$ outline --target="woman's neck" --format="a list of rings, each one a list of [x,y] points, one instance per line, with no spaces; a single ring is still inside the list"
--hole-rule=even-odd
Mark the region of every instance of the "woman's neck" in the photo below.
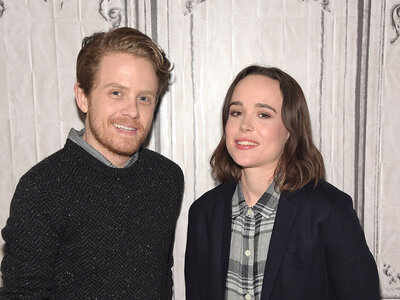
[[[270,185],[273,180],[274,173],[275,169],[266,171],[264,170],[261,172],[255,169],[247,169],[242,171],[241,180],[242,189],[247,205],[251,207],[254,206]]]

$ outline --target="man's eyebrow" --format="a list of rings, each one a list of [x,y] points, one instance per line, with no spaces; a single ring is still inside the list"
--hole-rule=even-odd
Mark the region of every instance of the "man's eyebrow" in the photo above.
[[[143,90],[139,92],[142,94],[149,95],[155,95],[158,93],[150,90]]]
[[[129,88],[119,83],[112,82],[105,85],[104,88],[115,87],[113,88],[118,88],[124,90],[128,90]],[[139,92],[142,94],[149,95],[155,95],[158,93],[150,90],[145,89],[147,90],[143,90]]]
[[[105,88],[112,87],[116,87],[122,89],[127,89],[127,87],[118,83],[112,82],[107,84],[103,87]]]
[[[256,107],[266,108],[271,110],[275,112],[276,114],[277,112],[277,110],[273,107],[270,105],[263,103],[256,103]],[[229,107],[233,106],[231,105],[243,106],[243,103],[240,101],[234,101],[229,104]]]

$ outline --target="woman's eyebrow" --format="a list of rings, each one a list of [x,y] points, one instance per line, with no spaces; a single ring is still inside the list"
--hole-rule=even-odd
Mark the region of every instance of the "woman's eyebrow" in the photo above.
[[[263,103],[256,103],[255,105],[256,107],[265,108],[269,109],[275,112],[276,114],[277,112],[277,110],[273,107],[270,105]],[[241,106],[243,106],[243,103],[240,101],[234,101],[230,103],[229,106],[230,107],[234,105]]]
[[[243,103],[240,101],[234,101],[230,103],[229,106],[229,107],[233,105],[242,106],[243,106]]]
[[[267,108],[275,112],[276,113],[277,113],[276,109],[273,107],[267,104],[263,103],[256,103],[256,107]]]

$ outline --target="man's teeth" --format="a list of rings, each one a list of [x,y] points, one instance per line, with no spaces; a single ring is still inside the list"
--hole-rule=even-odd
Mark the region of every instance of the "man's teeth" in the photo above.
[[[260,144],[248,141],[239,141],[237,142],[239,145],[248,146],[257,146]]]
[[[136,129],[137,128],[126,127],[126,126],[114,123],[113,125],[117,128],[124,130],[131,131],[135,131]]]

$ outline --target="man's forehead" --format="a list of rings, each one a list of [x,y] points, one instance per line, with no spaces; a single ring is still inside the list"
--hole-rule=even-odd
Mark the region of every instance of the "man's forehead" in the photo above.
[[[149,60],[142,57],[129,54],[119,53],[113,53],[104,56],[101,60],[99,67],[95,75],[94,85],[102,84],[107,85],[111,84],[129,87],[130,85],[130,81],[134,81],[150,91],[154,89],[158,91],[158,78],[155,69]]]

